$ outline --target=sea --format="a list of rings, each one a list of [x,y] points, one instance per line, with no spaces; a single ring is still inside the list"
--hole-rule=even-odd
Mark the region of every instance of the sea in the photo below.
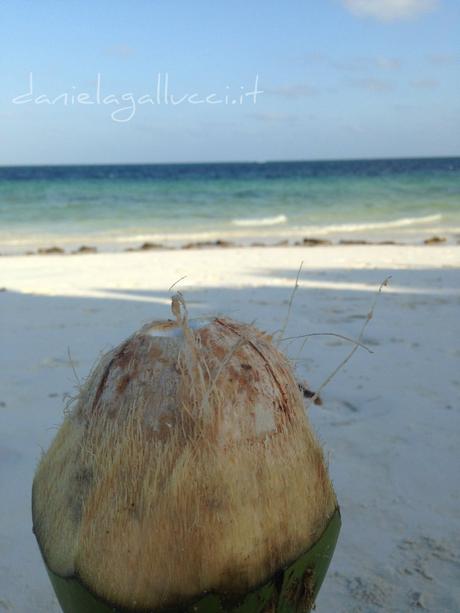
[[[282,241],[294,242],[308,238],[343,240],[395,241],[415,243],[435,235],[456,242],[460,239],[460,158],[444,158],[246,163],[166,164],[0,167],[0,253],[22,253],[39,248],[56,246],[69,250],[85,245],[107,251],[134,248],[146,242],[175,247],[190,243],[221,240],[246,245],[254,242],[272,244]]]

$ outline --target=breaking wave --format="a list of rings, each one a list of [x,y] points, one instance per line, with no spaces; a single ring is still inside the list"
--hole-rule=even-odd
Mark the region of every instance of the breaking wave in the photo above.
[[[282,214],[276,216],[261,218],[256,218],[236,219],[232,220],[232,224],[242,227],[263,226],[270,226],[282,224],[287,222],[287,217]]]
[[[317,233],[326,234],[336,232],[357,232],[369,230],[382,230],[394,228],[399,228],[412,226],[416,226],[420,224],[428,224],[442,220],[442,214],[434,214],[421,217],[413,217],[402,218],[390,221],[380,222],[370,222],[347,224],[343,224],[329,225],[320,227],[310,228]]]

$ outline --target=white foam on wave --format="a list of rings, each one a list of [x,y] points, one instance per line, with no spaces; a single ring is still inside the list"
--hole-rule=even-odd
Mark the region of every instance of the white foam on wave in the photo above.
[[[232,224],[242,227],[263,226],[269,226],[282,224],[287,222],[287,217],[283,214],[275,216],[256,219],[256,218],[236,219],[232,220]]]
[[[394,228],[400,228],[412,226],[416,226],[420,224],[427,224],[439,221],[443,218],[441,214],[434,214],[421,217],[409,218],[403,218],[390,221],[380,222],[370,222],[347,224],[339,224],[323,226],[319,226],[308,228],[318,234],[326,234],[340,232],[348,232],[346,233],[360,232],[370,230],[382,230]]]

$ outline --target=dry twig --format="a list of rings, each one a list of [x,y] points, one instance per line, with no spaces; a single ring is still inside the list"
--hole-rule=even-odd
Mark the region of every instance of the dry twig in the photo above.
[[[388,276],[380,285],[378,291],[375,296],[370,310],[362,327],[358,338],[353,348],[345,358],[324,381],[311,399],[311,403],[315,403],[314,402],[324,388],[347,363],[362,344],[361,342],[368,324],[373,316],[377,300],[383,288],[387,286],[391,276]]]

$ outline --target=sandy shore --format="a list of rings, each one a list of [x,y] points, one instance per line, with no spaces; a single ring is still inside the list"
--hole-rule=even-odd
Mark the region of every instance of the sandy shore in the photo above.
[[[58,611],[31,529],[30,491],[34,470],[42,448],[47,448],[62,418],[64,396],[75,393],[78,378],[83,379],[98,356],[149,319],[169,317],[169,285],[186,275],[178,287],[184,292],[192,315],[224,313],[271,331],[281,328],[301,259],[304,266],[286,334],[290,336],[309,333],[330,332],[357,337],[382,279],[391,274],[391,282],[381,295],[363,341],[374,353],[360,350],[323,392],[323,407],[313,406],[308,411],[329,453],[331,472],[342,509],[343,526],[336,554],[317,603],[319,612],[408,611],[413,607],[435,612],[460,610],[460,556],[458,476],[460,469],[458,432],[460,384],[460,246],[363,246],[298,248],[209,249],[59,256],[7,257],[0,260],[2,364],[0,374],[0,611],[43,613]],[[351,346],[333,336],[310,337],[299,357],[300,343],[286,344],[287,354],[296,359],[299,376],[316,389],[347,353]]]

